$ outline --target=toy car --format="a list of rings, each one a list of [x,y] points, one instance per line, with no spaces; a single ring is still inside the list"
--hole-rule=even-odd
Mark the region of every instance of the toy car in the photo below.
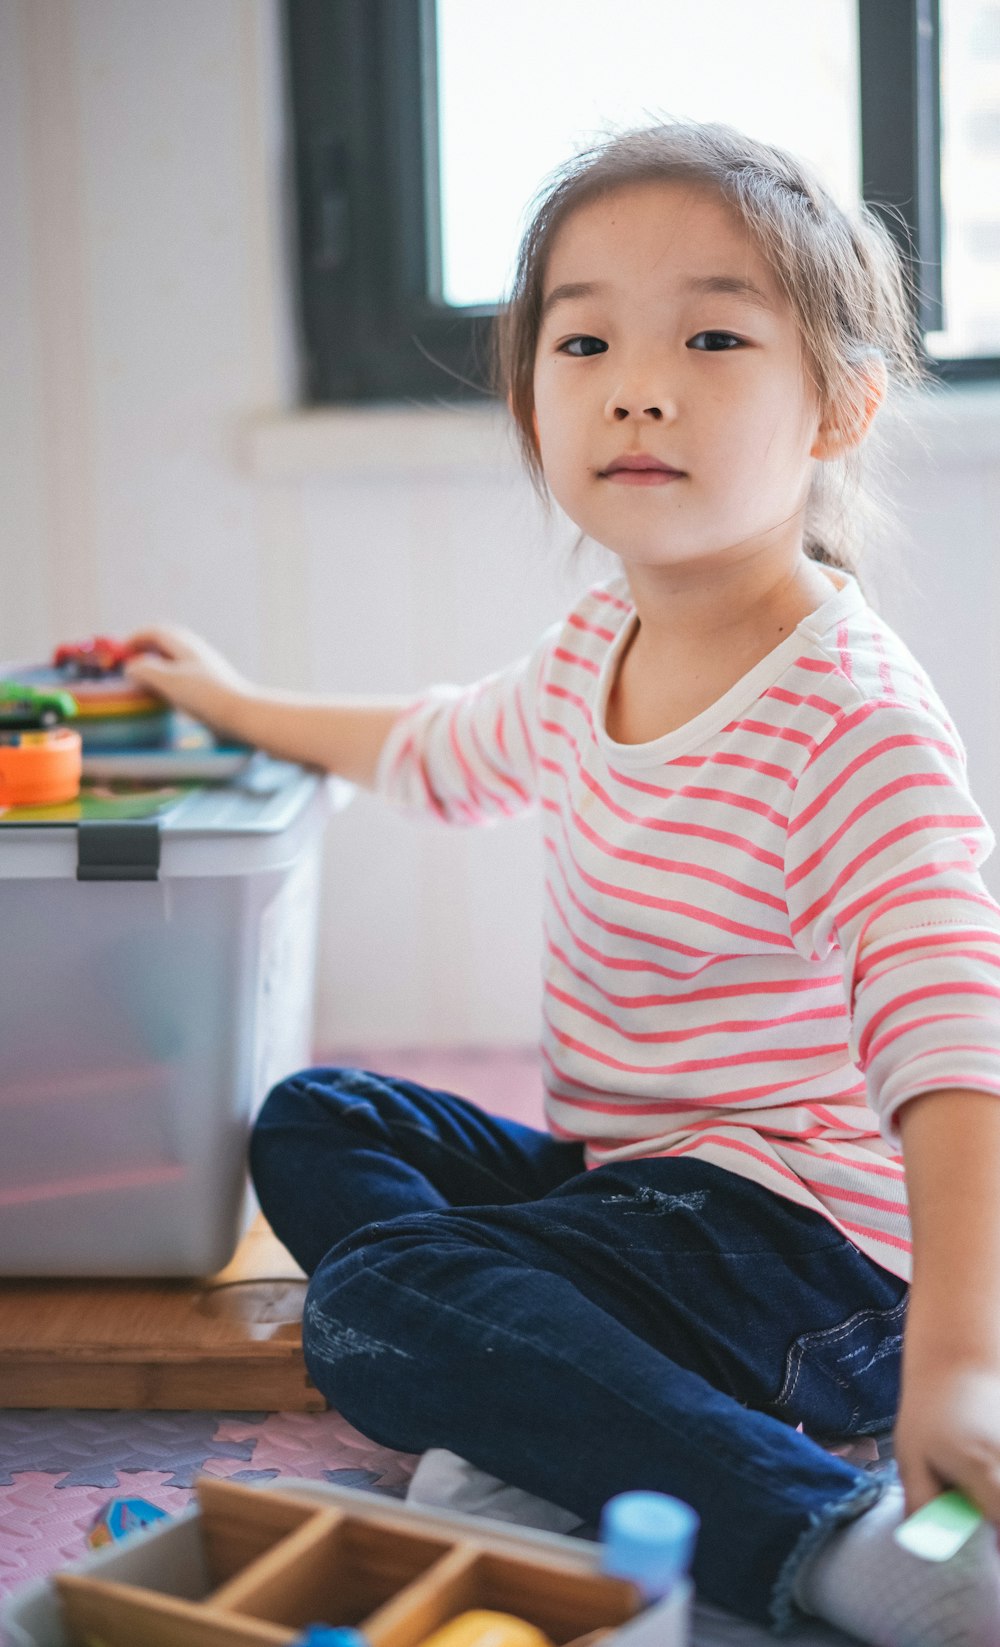
[[[96,636],[81,642],[65,644],[57,648],[53,657],[53,665],[65,671],[68,676],[78,678],[99,678],[111,674],[119,673],[125,660],[129,654],[127,648],[121,643],[105,636]]]
[[[6,682],[0,681],[0,730],[12,732],[42,730],[56,726],[63,721],[76,716],[78,707],[75,700],[69,692],[38,689],[16,681]]]

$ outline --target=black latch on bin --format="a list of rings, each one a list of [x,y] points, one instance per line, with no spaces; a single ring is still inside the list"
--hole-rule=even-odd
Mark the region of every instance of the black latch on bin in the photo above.
[[[78,850],[77,879],[83,881],[158,880],[161,848],[159,824],[154,820],[144,821],[85,821],[78,824]]]

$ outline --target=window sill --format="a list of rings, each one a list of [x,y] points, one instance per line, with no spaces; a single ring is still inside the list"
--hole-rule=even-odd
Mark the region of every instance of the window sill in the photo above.
[[[492,401],[479,405],[444,407],[398,404],[301,409],[254,420],[244,431],[249,468],[256,477],[268,480],[304,480],[325,477],[392,479],[422,476],[497,474],[517,471],[519,462],[512,424],[505,410]]]
[[[284,481],[339,477],[356,479],[502,475],[518,472],[520,465],[513,428],[507,413],[494,402],[481,405],[450,407],[388,405],[297,410],[256,418],[244,428],[244,457],[251,474],[263,481]],[[910,400],[904,425],[887,424],[884,438],[894,449],[897,460],[965,467],[997,462],[1000,451],[1000,383],[991,382],[933,389]]]

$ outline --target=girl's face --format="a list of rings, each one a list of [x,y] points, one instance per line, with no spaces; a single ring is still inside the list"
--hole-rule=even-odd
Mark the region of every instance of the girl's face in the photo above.
[[[808,380],[794,315],[745,229],[711,191],[683,184],[653,182],[630,186],[579,207],[556,232],[548,261],[533,381],[538,441],[546,480],[556,500],[585,533],[614,551],[628,564],[704,570],[708,562],[732,564],[765,549],[792,556],[801,550],[803,520],[820,420],[817,398]]]

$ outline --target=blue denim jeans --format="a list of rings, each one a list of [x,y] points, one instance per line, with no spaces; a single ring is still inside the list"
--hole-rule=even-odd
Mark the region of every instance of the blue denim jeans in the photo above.
[[[716,1166],[686,1158],[648,1158],[586,1170],[581,1147],[484,1113],[460,1097],[354,1069],[312,1069],[281,1083],[267,1099],[252,1137],[251,1164],[257,1194],[275,1232],[311,1276],[303,1319],[308,1373],[333,1406],[370,1439],[407,1452],[445,1446],[487,1472],[597,1522],[603,1502],[627,1488],[663,1490],[692,1504],[702,1519],[693,1572],[700,1593],[715,1604],[780,1631],[795,1620],[790,1588],[799,1562],[838,1522],[862,1513],[883,1485],[810,1440],[875,1433],[892,1427],[897,1400],[907,1286],[864,1256],[826,1220]]]

